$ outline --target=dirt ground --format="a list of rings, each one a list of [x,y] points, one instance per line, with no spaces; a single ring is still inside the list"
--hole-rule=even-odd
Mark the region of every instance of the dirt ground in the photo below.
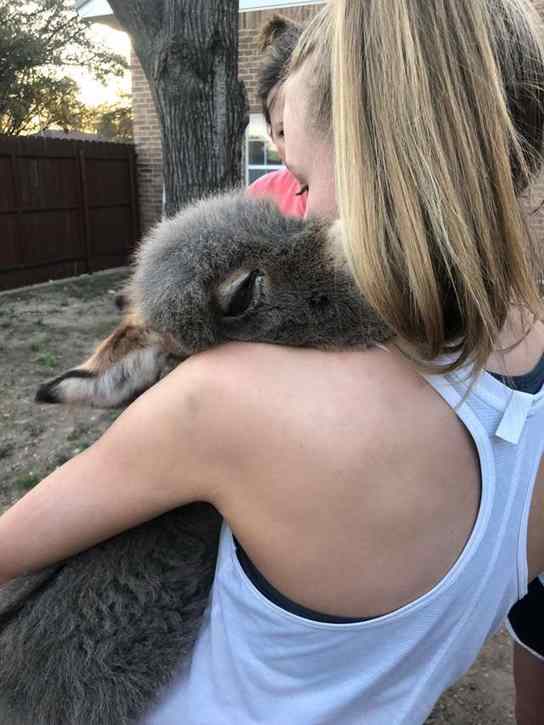
[[[32,402],[37,386],[84,360],[98,342],[112,330],[119,318],[114,302],[114,295],[122,286],[126,278],[125,272],[117,271],[0,294],[0,510],[14,501],[48,473],[90,445],[115,419],[117,412],[41,405]],[[490,641],[469,673],[440,700],[428,721],[428,725],[513,725],[513,689],[511,671],[511,643],[503,630]]]

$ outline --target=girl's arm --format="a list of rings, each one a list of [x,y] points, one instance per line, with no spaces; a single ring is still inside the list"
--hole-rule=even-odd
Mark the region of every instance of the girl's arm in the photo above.
[[[232,478],[236,456],[232,455],[232,436],[238,437],[235,412],[225,410],[221,403],[220,350],[189,359],[129,407],[102,437],[89,449],[56,470],[0,517],[0,584],[23,573],[33,571],[72,555],[114,535],[178,506],[195,500],[214,501],[224,482]]]

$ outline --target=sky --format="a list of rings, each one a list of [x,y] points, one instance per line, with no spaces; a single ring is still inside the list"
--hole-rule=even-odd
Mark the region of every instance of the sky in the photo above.
[[[103,103],[114,103],[120,92],[130,93],[130,72],[126,73],[124,78],[120,79],[114,78],[105,86],[94,80],[90,74],[83,70],[74,69],[67,72],[78,84],[80,88],[80,100],[87,105],[93,106]],[[91,25],[91,34],[98,40],[103,42],[108,47],[130,59],[130,42],[127,34],[97,23]]]

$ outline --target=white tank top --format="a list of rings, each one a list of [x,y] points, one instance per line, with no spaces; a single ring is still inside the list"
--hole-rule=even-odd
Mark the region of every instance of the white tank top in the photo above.
[[[485,372],[468,391],[468,375],[458,372],[452,375],[428,377],[429,382],[457,413],[472,436],[479,455],[481,470],[481,498],[478,516],[466,546],[452,569],[431,591],[402,608],[379,618],[347,624],[318,622],[288,612],[268,600],[249,580],[238,561],[231,531],[223,524],[216,573],[209,603],[191,662],[180,674],[155,711],[144,722],[149,725],[415,725],[424,722],[440,695],[471,667],[486,639],[499,627],[512,605],[527,593],[527,528],[531,499],[539,463],[544,451],[544,388],[536,396],[512,390]]]

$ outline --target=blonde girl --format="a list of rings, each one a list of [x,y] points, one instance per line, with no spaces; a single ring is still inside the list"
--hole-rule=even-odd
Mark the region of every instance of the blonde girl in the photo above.
[[[544,566],[544,393],[519,392],[483,369],[515,379],[534,369],[544,354],[544,327],[538,320],[537,260],[525,230],[517,198],[535,167],[542,138],[541,91],[544,69],[534,13],[520,0],[334,0],[304,38],[286,89],[285,127],[287,163],[308,187],[312,213],[336,216],[335,190],[347,260],[360,287],[397,336],[388,349],[329,353],[258,345],[232,344],[190,359],[130,407],[95,446],[63,466],[0,519],[0,581],[63,557],[177,505],[198,499],[211,501],[225,517],[211,602],[189,667],[181,673],[147,723],[343,725],[423,724],[439,695],[469,667],[484,642]]]

